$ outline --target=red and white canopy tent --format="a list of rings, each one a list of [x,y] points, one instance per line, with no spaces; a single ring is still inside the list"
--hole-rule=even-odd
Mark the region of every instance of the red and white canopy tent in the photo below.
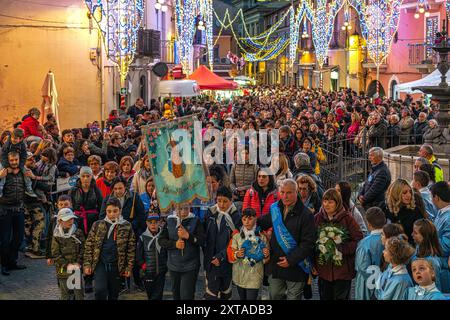
[[[229,81],[217,75],[211,71],[206,67],[206,66],[202,65],[194,71],[189,77],[190,80],[196,80],[198,85],[201,90],[234,90],[238,89],[238,84],[233,81]]]

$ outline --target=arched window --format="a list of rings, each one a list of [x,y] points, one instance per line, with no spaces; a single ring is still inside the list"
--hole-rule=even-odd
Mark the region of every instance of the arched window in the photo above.
[[[391,99],[395,99],[399,98],[397,96],[397,82],[396,80],[392,80],[390,86],[390,97]]]

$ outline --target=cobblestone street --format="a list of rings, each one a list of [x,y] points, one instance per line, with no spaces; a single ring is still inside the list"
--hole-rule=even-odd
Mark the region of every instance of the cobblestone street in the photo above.
[[[12,271],[10,276],[0,276],[0,300],[59,300],[59,289],[56,280],[54,267],[47,267],[45,259],[30,259],[20,254],[19,264],[27,265],[27,269],[19,271]],[[147,300],[146,294],[137,290],[132,283],[130,291],[121,295],[118,299],[125,300]],[[197,283],[196,300],[203,300],[204,290],[204,277],[200,273]],[[164,299],[168,300],[172,299],[170,275],[167,273],[164,295]],[[317,281],[313,282],[313,300],[319,300],[317,285]],[[269,297],[267,287],[263,287],[261,294],[261,299],[266,301]],[[233,288],[233,294],[232,299],[237,300],[239,299],[235,288]],[[94,300],[93,294],[86,294],[85,300]],[[352,287],[352,297],[354,291]]]

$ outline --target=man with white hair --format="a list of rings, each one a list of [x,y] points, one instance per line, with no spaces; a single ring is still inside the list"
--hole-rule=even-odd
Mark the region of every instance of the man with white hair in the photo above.
[[[426,131],[428,128],[427,116],[425,112],[420,112],[418,117],[415,121],[413,129],[413,133],[414,137],[413,138],[413,142],[416,144],[422,144],[423,142],[423,136]]]
[[[369,150],[369,160],[372,166],[371,171],[367,179],[364,183],[363,187],[358,197],[358,199],[365,210],[369,209],[370,207],[379,206],[383,204],[385,200],[385,193],[389,186],[391,182],[391,175],[389,169],[383,160],[384,150],[378,147],[374,147]]]
[[[298,194],[296,182],[292,179],[287,179],[282,182],[280,190],[280,195],[281,199],[273,204],[270,209],[270,214],[264,215],[258,219],[258,224],[264,231],[273,228],[273,234],[270,240],[270,267],[271,273],[269,277],[269,292],[271,300],[279,300],[283,299],[292,300],[297,300],[301,299],[304,287],[308,279],[311,266],[308,260],[313,254],[317,235],[314,221],[314,217],[303,204]]]

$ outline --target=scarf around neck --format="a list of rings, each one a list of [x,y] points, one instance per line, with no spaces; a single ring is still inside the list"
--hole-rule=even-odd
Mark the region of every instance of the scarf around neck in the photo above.
[[[190,218],[194,218],[195,216],[191,211],[188,216],[182,219],[181,219],[177,213],[176,209],[169,217],[168,215],[168,219],[176,219],[177,223],[176,224],[177,229],[182,223],[182,221]]]
[[[235,207],[235,206],[233,203],[230,207],[226,212],[222,212],[219,208],[217,204],[216,203],[216,208],[218,213],[217,220],[217,226],[220,231],[220,225],[223,217],[224,219],[225,217],[226,224],[230,227],[232,231],[236,230],[236,228],[232,219],[230,213]]]
[[[105,215],[104,221],[110,224],[112,224],[111,225],[108,232],[107,239],[109,239],[111,234],[114,230],[117,225],[121,225],[125,223],[126,221],[121,214],[120,217],[115,221],[114,222],[111,220],[106,216]]]
[[[152,234],[148,228],[147,228],[145,232],[142,235],[150,238],[150,241],[147,247],[147,250],[150,251],[151,245],[152,245],[154,241],[155,243],[158,254],[160,253],[161,249],[161,247],[159,243],[159,237],[162,232],[162,228],[159,228],[159,230],[157,234],[155,235]]]
[[[72,238],[80,244],[81,244],[81,241],[77,238],[74,235],[77,229],[76,225],[74,223],[71,227],[68,231],[69,232],[65,232],[61,224],[58,223],[54,230],[53,236],[56,237],[68,239],[68,238]]]
[[[244,240],[248,240],[255,239],[256,237],[256,223],[255,226],[250,230],[243,226],[241,229],[242,232],[244,236]]]

